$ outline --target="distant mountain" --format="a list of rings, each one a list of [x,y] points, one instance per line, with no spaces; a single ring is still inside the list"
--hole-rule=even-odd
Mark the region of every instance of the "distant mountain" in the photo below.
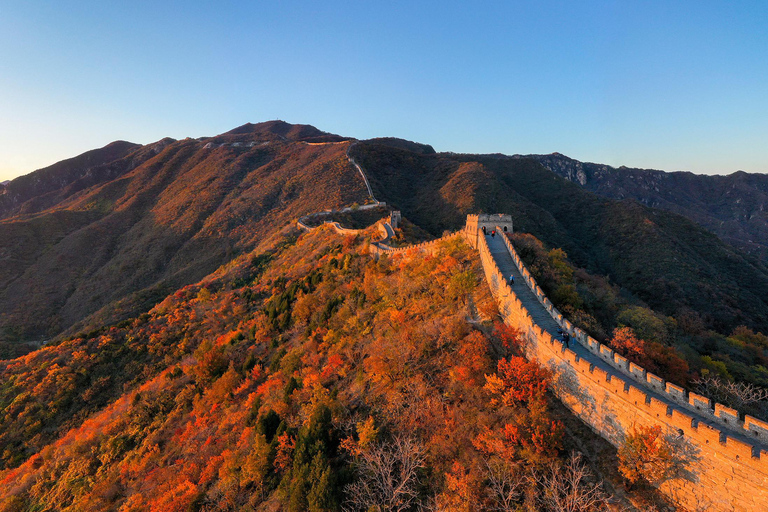
[[[276,121],[247,125],[215,137],[175,141],[169,138],[144,146],[120,141],[11,181],[0,197],[0,341],[48,339],[68,330],[86,329],[134,316],[182,286],[200,280],[241,251],[249,251],[287,225],[291,219],[316,211],[367,201],[367,190],[357,171],[346,159],[347,139],[306,126]]]
[[[597,194],[614,199],[634,199],[650,207],[659,208],[680,214],[712,231],[724,241],[766,260],[768,256],[768,174],[749,174],[741,171],[725,176],[698,175],[688,172],[670,172],[622,167],[616,168],[600,164],[580,162],[557,153],[547,155],[516,155],[516,157],[534,159],[555,173]]]
[[[4,183],[5,187],[0,193],[0,218],[4,218],[21,212],[22,207],[26,202],[26,212],[34,212],[53,204],[78,191],[101,182],[115,178],[131,169],[143,161],[140,154],[131,159],[123,158],[143,146],[123,141],[116,141],[102,148],[89,151],[73,158],[68,159]],[[122,165],[115,165],[118,161]]]
[[[727,239],[729,225],[742,241],[748,228],[754,230],[753,249],[765,246],[768,237],[760,234],[762,177],[740,173],[727,177],[697,177],[689,174],[643,171],[644,185],[638,185],[634,171],[580,163],[559,155],[536,156],[462,155],[435,152],[431,146],[390,137],[358,142],[308,126],[272,121],[245,125],[213,137],[179,140],[166,139],[143,146],[120,141],[11,181],[0,196],[0,341],[42,340],[135,316],[185,285],[199,281],[239,253],[255,249],[298,216],[367,201],[366,186],[346,156],[347,149],[366,172],[375,196],[400,209],[410,221],[436,236],[463,225],[467,212],[511,212],[517,229],[532,233],[553,247],[563,247],[576,264],[609,277],[661,312],[677,316],[693,311],[721,333],[741,324],[768,332],[768,269],[765,264],[722,242],[701,224]],[[622,184],[615,201],[590,192],[589,186],[602,195],[610,182]],[[699,224],[667,210],[679,209]],[[647,191],[638,201],[628,191]]]
[[[401,210],[405,217],[436,235],[447,229],[457,229],[463,224],[466,214],[476,212],[507,212],[513,215],[516,230],[530,232],[553,247],[562,247],[578,265],[607,276],[614,282],[633,292],[653,308],[668,315],[683,316],[691,310],[702,316],[707,324],[725,333],[741,324],[768,331],[768,268],[720,240],[706,229],[682,216],[626,199],[620,201],[601,197],[550,171],[536,159],[498,155],[459,155],[447,153],[434,154],[412,151],[374,140],[357,143],[350,152],[366,171],[375,196]]]

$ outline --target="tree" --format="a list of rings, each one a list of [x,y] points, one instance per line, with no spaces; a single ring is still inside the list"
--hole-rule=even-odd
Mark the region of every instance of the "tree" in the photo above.
[[[619,469],[623,476],[632,484],[644,480],[654,485],[658,485],[672,476],[674,461],[673,451],[671,446],[661,434],[662,430],[659,425],[634,427],[619,448],[618,452],[619,464]]]
[[[396,437],[393,441],[380,444],[360,454],[357,462],[358,480],[346,486],[347,500],[345,510],[354,511],[400,512],[408,509],[418,500],[418,471],[425,466],[425,448],[412,438]]]
[[[524,472],[521,464],[514,464],[499,460],[485,460],[486,470],[487,492],[493,504],[492,510],[500,512],[514,512],[519,510],[519,502],[524,495],[524,491],[529,484],[529,477]]]
[[[552,464],[545,470],[536,474],[535,478],[541,489],[539,500],[545,510],[555,512],[589,512],[607,510],[607,496],[603,491],[600,482],[592,482],[592,475],[586,466],[582,463],[580,454],[573,453],[564,465]]]
[[[741,411],[748,410],[764,417],[768,412],[768,389],[750,383],[729,381],[714,375],[707,375],[693,381],[696,391],[716,402],[719,402]]]
[[[498,363],[498,371],[496,375],[486,375],[486,382],[485,389],[494,396],[492,403],[508,406],[513,406],[528,402],[537,397],[543,395],[552,378],[552,372],[539,364],[536,360],[529,361],[520,356],[511,356],[507,359],[501,359]]]

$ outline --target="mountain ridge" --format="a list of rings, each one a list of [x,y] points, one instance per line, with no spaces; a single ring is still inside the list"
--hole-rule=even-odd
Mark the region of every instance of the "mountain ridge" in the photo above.
[[[297,140],[283,140],[274,132],[275,122],[249,126],[245,133],[227,135],[221,145],[207,146],[213,138],[169,140],[139,147],[129,146],[122,158],[99,164],[96,181],[88,186],[82,182],[90,167],[79,172],[62,172],[59,189],[44,188],[41,194],[17,202],[0,221],[0,310],[0,341],[47,339],[73,329],[87,329],[133,316],[180,287],[199,280],[240,252],[251,250],[294,219],[306,214],[367,201],[367,191],[359,174],[345,156],[346,144],[305,144],[307,138],[342,138],[303,125],[285,132]],[[32,173],[36,176],[56,175],[61,165]],[[85,320],[95,313],[99,319]]]
[[[768,175],[739,171],[726,175],[700,175],[685,171],[668,172],[657,170],[632,168],[624,166],[617,168],[606,165],[579,161],[558,153],[547,155],[515,155],[511,158],[532,158],[556,174],[600,195],[614,199],[630,198],[649,206],[674,212],[684,216],[714,232],[723,240],[763,259],[768,258]]]

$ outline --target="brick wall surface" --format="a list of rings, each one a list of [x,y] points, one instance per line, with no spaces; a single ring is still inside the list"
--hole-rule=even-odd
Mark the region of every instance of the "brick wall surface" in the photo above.
[[[535,324],[530,314],[504,279],[483,236],[467,237],[476,240],[487,282],[497,300],[505,322],[519,330],[525,339],[529,358],[535,358],[555,371],[553,390],[563,403],[596,432],[618,447],[632,427],[659,425],[683,456],[685,471],[678,476],[662,483],[660,489],[678,503],[692,510],[735,511],[768,511],[768,452],[762,449],[768,433],[768,424],[748,416],[741,423],[737,412],[718,404],[713,407],[710,400],[671,384],[618,356],[565,321],[539,290],[509,244],[508,248],[527,284],[531,286],[542,304],[561,325],[565,325],[585,348],[623,372],[609,373],[583,360]],[[745,435],[751,436],[756,442],[744,442]],[[658,394],[661,399],[651,396],[645,391]]]

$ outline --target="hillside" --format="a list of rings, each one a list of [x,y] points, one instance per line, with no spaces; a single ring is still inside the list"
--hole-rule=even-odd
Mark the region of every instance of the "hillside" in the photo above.
[[[247,125],[216,137],[175,141],[168,139],[143,147],[120,142],[14,180],[6,188],[3,218],[0,225],[0,342],[22,342],[49,339],[63,332],[94,328],[143,312],[180,287],[197,281],[239,253],[250,251],[292,220],[311,212],[367,201],[367,192],[358,172],[348,163],[344,139],[307,126],[274,121],[255,125]]]
[[[120,141],[116,141],[102,148],[89,151],[73,158],[65,160],[7,182],[0,189],[0,218],[6,218],[18,213],[35,212],[58,202],[80,190],[120,176],[145,160],[147,151],[139,152],[141,145]],[[133,154],[131,158],[124,158],[130,154]]]
[[[670,172],[622,167],[617,169],[606,165],[582,162],[555,153],[548,155],[525,155],[518,158],[532,158],[557,174],[597,194],[614,199],[633,199],[645,205],[673,212],[688,218],[718,235],[723,241],[765,260],[768,255],[768,174],[750,174],[740,171],[726,176],[714,175],[698,175],[688,172]]]
[[[402,210],[402,214],[434,235],[461,227],[467,212],[504,212],[512,214],[517,231],[530,232],[552,247],[562,247],[576,264],[596,273],[608,276],[610,280],[634,293],[658,312],[682,318],[692,314],[709,326],[727,334],[742,324],[764,332],[768,331],[768,268],[746,257],[708,231],[682,216],[648,207],[631,200],[616,201],[600,197],[553,173],[532,159],[487,155],[430,154],[368,141],[353,146],[352,155],[365,168],[375,196]]]
[[[444,510],[494,510],[525,505],[536,510],[560,510],[566,500],[589,495],[600,505],[619,484],[614,451],[554,404],[545,392],[549,372],[520,358],[515,334],[491,322],[495,307],[475,253],[461,241],[443,243],[435,257],[412,254],[373,261],[367,253],[366,238],[341,237],[323,227],[296,238],[293,232],[264,252],[245,255],[199,283],[178,291],[141,317],[91,337],[72,339],[3,365],[0,375],[0,400],[6,412],[0,420],[1,473],[0,510],[270,510],[301,511],[368,510],[377,505],[415,511],[419,505]],[[648,510],[647,491],[612,496],[613,510]],[[604,481],[570,453],[576,443],[589,457],[589,465],[608,478]],[[554,482],[566,483],[562,494],[550,492]],[[379,487],[378,480],[389,475],[392,486]]]

